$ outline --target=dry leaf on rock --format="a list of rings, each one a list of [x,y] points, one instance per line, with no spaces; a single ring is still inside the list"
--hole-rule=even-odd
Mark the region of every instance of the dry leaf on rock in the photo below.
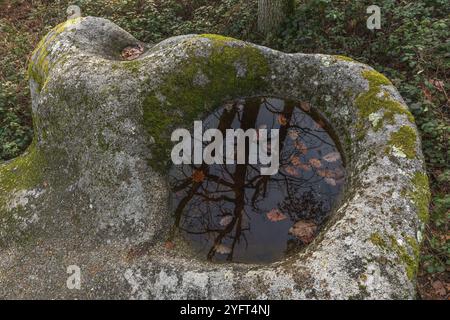
[[[142,45],[138,44],[137,46],[131,46],[127,47],[122,50],[121,57],[125,60],[133,60],[139,57],[144,51],[144,49]]]

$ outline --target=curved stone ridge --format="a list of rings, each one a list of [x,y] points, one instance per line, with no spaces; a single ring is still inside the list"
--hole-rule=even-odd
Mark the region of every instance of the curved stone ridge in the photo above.
[[[288,54],[218,35],[190,35],[171,38],[153,46],[141,43],[114,24],[101,18],[86,17],[70,20],[52,30],[41,42],[33,54],[29,69],[35,132],[34,143],[23,156],[0,166],[0,297],[7,298],[265,298],[283,299],[326,298],[338,299],[359,298],[385,299],[394,298],[413,298],[421,234],[428,215],[429,190],[418,133],[407,107],[389,80],[369,67],[345,57],[324,55]],[[308,102],[328,119],[340,137],[347,162],[348,180],[345,193],[333,218],[319,237],[303,252],[271,265],[212,264],[192,259],[183,244],[177,243],[173,250],[163,246],[173,220],[167,206],[168,190],[165,175],[169,134],[174,127],[186,125],[217,107],[222,100],[251,95],[276,96]],[[81,290],[66,289],[68,265],[79,265],[82,273]],[[140,44],[146,51],[133,61],[121,61],[120,54],[124,48]]]

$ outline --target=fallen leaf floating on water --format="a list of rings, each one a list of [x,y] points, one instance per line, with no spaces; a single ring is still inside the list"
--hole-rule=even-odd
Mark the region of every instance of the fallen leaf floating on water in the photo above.
[[[324,160],[328,162],[334,162],[338,161],[341,157],[339,153],[340,152],[333,152],[329,153],[323,157]]]
[[[302,154],[306,154],[308,151],[308,150],[306,146],[303,142],[300,141],[296,141],[295,144],[295,148],[301,152]]]
[[[296,237],[301,240],[304,244],[306,244],[310,243],[314,239],[315,233],[317,229],[317,225],[314,222],[310,221],[297,221],[289,230],[289,234],[290,234]]]
[[[303,111],[308,112],[309,112],[311,108],[309,103],[307,102],[300,102],[300,107]]]
[[[301,162],[300,158],[296,156],[292,156],[290,160],[292,164],[292,165],[297,166],[298,166],[302,163]]]
[[[297,140],[299,136],[299,132],[295,130],[290,130],[288,134],[291,139],[293,140]]]
[[[227,246],[222,244],[219,244],[215,246],[215,251],[220,254],[227,254],[231,253],[231,248]]]
[[[321,170],[317,170],[318,175],[325,178],[334,178],[335,176],[335,172],[331,170],[325,169],[319,169]]]
[[[336,186],[336,180],[332,178],[326,178],[324,179],[327,184],[334,186]]]
[[[279,209],[274,208],[266,214],[267,218],[271,221],[274,222],[278,222],[286,219],[288,217],[278,210]]]
[[[277,119],[279,124],[283,126],[287,125],[287,120],[285,116],[283,115],[278,115],[278,118]]]
[[[311,171],[311,166],[308,164],[300,163],[297,167],[305,171]]]
[[[289,175],[294,176],[299,176],[299,174],[295,167],[291,166],[287,166],[286,168],[285,166],[285,170]]]
[[[309,158],[309,163],[312,167],[316,168],[320,168],[322,164],[321,165],[321,161],[315,158],[311,158],[310,160]]]
[[[125,60],[133,60],[137,58],[144,52],[144,47],[139,44],[136,46],[129,46],[122,50],[121,57]]]
[[[205,177],[205,175],[203,171],[201,170],[199,170],[195,169],[192,175],[192,180],[199,183],[204,181]]]
[[[231,215],[227,215],[223,217],[222,217],[219,223],[222,226],[228,226],[231,222],[233,220],[233,216]]]

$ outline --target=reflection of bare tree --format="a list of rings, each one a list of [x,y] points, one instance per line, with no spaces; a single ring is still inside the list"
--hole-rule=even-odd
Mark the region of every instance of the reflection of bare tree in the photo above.
[[[286,193],[280,207],[294,221],[316,215],[323,216],[323,207],[312,192],[301,193],[300,189],[324,179],[316,173],[316,168],[312,168],[309,175],[303,174],[295,175],[289,174],[282,170],[275,176],[260,176],[259,166],[247,164],[208,166],[204,164],[199,166],[182,166],[179,173],[172,182],[172,189],[174,193],[181,194],[175,210],[175,226],[173,233],[178,228],[189,234],[201,234],[212,236],[210,248],[206,256],[209,260],[213,259],[221,245],[226,241],[229,248],[226,259],[231,261],[237,244],[242,241],[247,242],[245,231],[250,230],[250,226],[245,224],[246,206],[250,206],[256,212],[262,212],[260,205],[270,192],[271,188],[278,188]],[[295,111],[295,103],[287,101],[281,111],[270,105],[269,101],[258,98],[247,99],[242,108],[236,102],[232,108],[225,108],[218,118],[217,128],[225,135],[225,130],[232,127],[237,118],[240,129],[256,128],[262,101],[273,115],[273,120],[280,116],[284,119],[279,124],[280,154],[280,167],[289,165],[292,157],[298,155],[300,151],[294,148],[285,147],[289,138],[289,130],[297,130],[303,135],[298,139],[305,139],[309,135],[314,138],[315,145],[304,140],[303,144],[308,143],[310,149],[320,148],[325,144],[330,144],[321,137],[313,130],[296,125],[302,121],[295,118],[299,115]],[[217,223],[217,215],[223,218],[228,216],[227,223]],[[249,141],[246,141],[246,163],[248,163]],[[275,119],[271,127],[276,127]],[[195,173],[200,177],[195,178]]]

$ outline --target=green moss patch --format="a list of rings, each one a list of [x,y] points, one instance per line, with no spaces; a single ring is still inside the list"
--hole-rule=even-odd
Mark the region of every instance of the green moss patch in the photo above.
[[[392,250],[394,251],[405,266],[406,272],[409,279],[412,280],[416,276],[419,265],[419,252],[417,242],[416,240],[409,237],[406,239],[407,243],[411,245],[412,254],[409,254],[407,250],[404,246],[400,245],[394,237],[390,237]]]
[[[416,133],[414,129],[408,126],[403,126],[397,131],[391,133],[390,138],[388,143],[389,145],[384,152],[390,153],[394,150],[403,153],[406,158],[411,159],[415,158],[416,154],[416,145],[417,137]]]
[[[389,236],[389,241],[385,241],[382,236],[378,233],[372,233],[369,239],[373,244],[387,252],[393,252],[403,264],[404,264],[407,276],[411,280],[416,276],[419,264],[419,255],[420,251],[418,242],[414,238],[406,236],[404,238],[406,242],[410,247],[411,255],[408,251],[407,248],[399,243],[394,236]]]
[[[41,40],[36,48],[33,52],[28,68],[28,77],[34,81],[38,86],[39,92],[45,86],[48,75],[51,68],[57,61],[52,61],[48,58],[50,53],[48,50],[48,46],[54,41],[57,36],[63,32],[70,26],[78,22],[82,18],[74,18],[66,21],[58,25],[54,28]]]
[[[358,62],[353,59],[349,57],[341,55],[334,55],[333,57],[338,60],[340,60],[350,62]]]
[[[424,223],[428,222],[429,216],[429,205],[431,197],[429,186],[429,182],[428,178],[426,174],[420,172],[416,172],[413,177],[411,181],[413,187],[413,191],[408,194],[412,199],[414,203],[417,208],[418,214],[419,219]]]
[[[149,163],[158,171],[166,171],[171,148],[170,135],[173,130],[180,127],[191,129],[193,121],[220,106],[225,100],[233,98],[255,94],[266,86],[265,77],[269,71],[268,63],[263,55],[257,48],[234,39],[217,35],[204,34],[189,40],[187,53],[189,57],[172,73],[167,75],[158,91],[152,92],[146,97],[143,105],[144,119],[144,124],[150,134],[156,142],[152,145],[152,158]],[[208,39],[211,45],[207,46],[198,41],[202,39]],[[200,75],[203,80],[200,84],[196,80]]]
[[[361,94],[356,98],[355,103],[359,111],[360,119],[357,125],[358,129],[361,133],[359,136],[360,139],[364,137],[367,132],[367,120],[373,114],[383,110],[383,115],[380,120],[374,124],[374,130],[377,131],[383,126],[385,121],[391,124],[395,123],[395,114],[402,114],[406,115],[409,121],[413,123],[414,121],[414,117],[408,109],[400,103],[392,99],[387,91],[382,89],[381,85],[393,85],[384,75],[372,70],[367,70],[362,72],[363,77],[369,82],[369,90],[366,92]]]
[[[387,247],[386,243],[382,237],[379,233],[372,233],[370,237],[370,241],[375,245],[381,248],[385,248]]]
[[[0,166],[0,199],[3,199],[2,204],[6,199],[4,197],[14,190],[23,190],[32,189],[42,182],[45,163],[44,158],[33,143],[28,149],[26,153],[15,159]]]

